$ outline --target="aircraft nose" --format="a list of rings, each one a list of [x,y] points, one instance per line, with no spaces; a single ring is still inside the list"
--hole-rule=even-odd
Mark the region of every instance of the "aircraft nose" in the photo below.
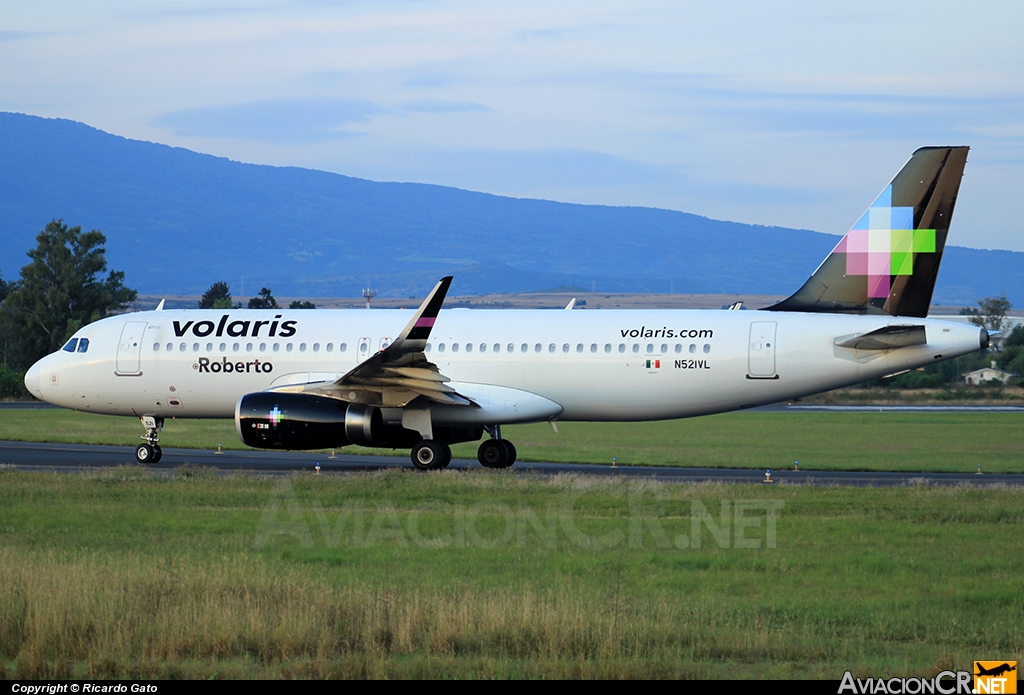
[[[40,377],[41,371],[40,366],[40,362],[35,362],[26,373],[24,380],[26,388],[36,399],[43,400],[42,390],[40,386]]]

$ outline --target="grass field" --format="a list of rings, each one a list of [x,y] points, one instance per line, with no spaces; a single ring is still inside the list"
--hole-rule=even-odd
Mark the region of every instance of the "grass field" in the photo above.
[[[520,460],[609,464],[614,456],[620,465],[664,465],[698,467],[773,468],[790,467],[798,459],[803,470],[865,470],[973,472],[980,462],[986,472],[1024,472],[1024,415],[1017,413],[866,413],[860,412],[752,413],[748,412],[674,421],[639,423],[559,423],[557,434],[547,424],[503,427],[503,435],[516,444]],[[8,410],[0,413],[0,439],[134,446],[143,430],[135,419],[55,410],[32,411]],[[168,420],[160,441],[166,447],[244,449],[235,432],[233,421]],[[476,443],[453,446],[455,457],[475,459]],[[392,454],[391,450],[348,448],[344,452]]]
[[[1024,535],[1024,489],[954,488],[857,489],[663,484],[572,476],[541,478],[482,470],[424,475],[402,470],[346,476],[222,477],[200,469],[181,468],[172,479],[128,467],[79,476],[0,471],[0,678],[331,677],[839,678],[847,668],[860,676],[931,675],[982,658],[1024,660]]]

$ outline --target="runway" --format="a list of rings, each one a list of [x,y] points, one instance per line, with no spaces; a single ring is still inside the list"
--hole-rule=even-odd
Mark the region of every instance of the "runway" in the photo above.
[[[175,469],[186,464],[214,469],[224,473],[245,471],[264,475],[313,474],[318,461],[323,475],[339,475],[395,469],[413,469],[407,456],[338,455],[333,459],[321,453],[285,452],[253,450],[216,452],[206,450],[164,449],[161,462],[146,467],[169,474]],[[0,468],[28,471],[75,473],[127,465],[136,466],[133,448],[121,447],[0,441]],[[1013,485],[1024,486],[1024,474],[987,474],[983,475],[951,473],[814,471],[772,470],[771,477],[776,484],[865,487],[897,487],[919,485],[955,486]],[[620,466],[533,462],[517,462],[511,471],[493,471],[494,474],[545,475],[574,474],[592,476],[644,478],[662,481],[692,483],[704,482],[765,485],[765,470]],[[476,460],[455,459],[448,469],[457,471],[484,470]]]

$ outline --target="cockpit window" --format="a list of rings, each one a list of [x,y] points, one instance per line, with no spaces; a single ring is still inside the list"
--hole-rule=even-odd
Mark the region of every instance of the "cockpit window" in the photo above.
[[[71,338],[68,342],[63,348],[63,350],[71,353],[75,352],[78,341],[78,338]]]
[[[89,345],[89,339],[87,338],[80,339],[77,351],[79,353],[83,353],[87,352]]]

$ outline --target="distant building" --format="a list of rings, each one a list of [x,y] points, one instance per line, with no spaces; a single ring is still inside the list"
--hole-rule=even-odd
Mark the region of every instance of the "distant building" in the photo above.
[[[992,360],[991,365],[992,366],[966,373],[962,377],[965,383],[977,385],[987,381],[998,381],[1004,384],[1008,383],[1010,379],[1017,375],[996,368],[996,362]]]

